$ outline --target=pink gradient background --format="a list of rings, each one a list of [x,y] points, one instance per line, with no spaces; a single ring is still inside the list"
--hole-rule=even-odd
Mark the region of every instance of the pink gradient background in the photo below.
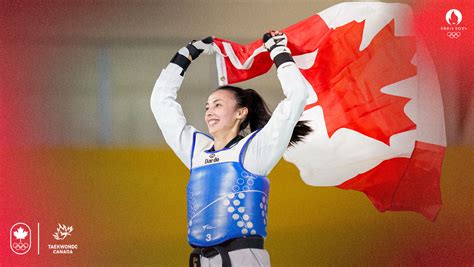
[[[145,255],[132,249],[129,254],[114,249],[138,246],[157,241],[138,237],[134,239],[126,229],[135,225],[152,228],[153,222],[158,221],[170,227],[182,227],[173,225],[174,212],[162,218],[152,214],[148,217],[147,210],[139,210],[143,217],[150,219],[143,222],[125,214],[118,215],[116,210],[131,204],[120,202],[119,197],[126,199],[139,199],[153,211],[154,206],[126,183],[120,185],[118,189],[108,183],[94,181],[101,178],[108,179],[119,172],[142,175],[141,170],[133,166],[134,160],[124,161],[118,156],[100,152],[94,162],[83,159],[85,151],[74,152],[50,149],[36,142],[38,136],[48,135],[48,118],[41,101],[49,95],[30,97],[30,91],[41,90],[29,77],[40,69],[47,72],[48,65],[41,61],[41,54],[34,58],[26,58],[24,51],[28,46],[21,45],[21,40],[30,38],[14,31],[14,25],[34,21],[42,21],[41,8],[47,9],[49,4],[37,8],[37,18],[21,16],[20,6],[11,7],[5,1],[0,4],[0,204],[0,265],[10,266],[41,265],[78,265],[134,263],[136,258]],[[349,208],[343,206],[327,213],[335,213],[333,227],[347,230],[328,229],[334,233],[333,239],[339,241],[346,250],[342,255],[348,258],[353,257],[360,264],[372,259],[372,263],[420,265],[474,265],[474,244],[473,171],[472,166],[473,147],[448,149],[442,184],[444,206],[437,222],[430,224],[412,214],[377,214],[362,196],[357,196],[358,202]],[[436,65],[444,97],[449,97],[450,90],[460,90],[465,101],[460,101],[459,106],[472,104],[474,52],[474,9],[471,1],[421,1],[414,5],[417,33],[424,38]],[[324,233],[315,234],[309,230],[320,222],[308,220],[308,224],[294,231],[295,236],[286,238],[285,234],[279,235],[280,228],[273,228],[274,238],[268,247],[277,254],[272,259],[277,265],[284,260],[283,254],[298,256],[297,252],[289,250],[283,253],[284,243],[308,245],[312,243],[303,238],[324,239]],[[9,248],[9,227],[18,222],[28,223],[33,231],[33,243],[36,244],[36,225],[41,223],[41,255],[37,256],[35,244],[27,255],[21,256],[14,255]],[[46,243],[55,243],[51,237],[54,232],[58,222],[74,226],[77,230],[66,243],[79,244],[79,251],[73,255],[52,255],[45,250]],[[185,265],[188,249],[183,231],[175,245],[166,243],[152,245],[152,250],[145,250],[150,260],[139,263],[169,265],[171,261],[160,262],[160,258],[168,259],[165,254],[180,248],[184,251],[176,254],[183,257],[177,265]],[[460,39],[448,39],[439,27],[446,26],[445,13],[452,8],[460,9],[464,16],[461,25],[468,27]],[[393,244],[387,247],[394,250],[391,257],[377,260],[377,255],[351,255],[350,246],[366,246],[361,251],[380,253],[384,248],[374,246],[385,242]],[[366,218],[367,228],[356,232],[351,221],[345,217],[360,211],[369,213]],[[290,184],[300,190],[313,190],[300,185],[293,168],[284,162],[274,171],[293,175]],[[143,169],[151,168],[155,154],[148,152],[149,160],[144,159],[136,165]],[[337,204],[337,197],[352,196],[350,192],[339,191],[331,196]],[[285,192],[285,185],[275,181],[274,192]],[[179,210],[184,206],[184,194],[177,193],[169,197],[180,197]],[[176,166],[180,164],[177,159],[170,159],[161,165]],[[326,251],[335,258],[341,256],[335,247]],[[92,177],[87,186],[81,184],[80,179],[88,175]],[[110,172],[101,169],[106,164],[116,164]],[[180,181],[174,186],[183,188],[186,182]],[[274,206],[285,205],[275,198]],[[180,168],[176,175],[187,175]],[[102,203],[110,200],[110,207]],[[446,114],[446,120],[450,121],[450,114]],[[141,208],[133,206],[130,211]],[[274,219],[280,218],[275,212]],[[123,232],[110,230],[124,229]],[[344,264],[351,263],[349,258]],[[154,196],[153,201],[160,199]],[[129,167],[125,162],[131,162]]]

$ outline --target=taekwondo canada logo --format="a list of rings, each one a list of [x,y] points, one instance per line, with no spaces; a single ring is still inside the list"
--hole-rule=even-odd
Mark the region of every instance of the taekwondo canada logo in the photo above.
[[[23,255],[29,252],[31,248],[32,243],[31,234],[31,229],[26,223],[22,223],[20,222],[13,225],[10,230],[10,247],[13,252],[18,255]]]
[[[65,244],[61,242],[62,243],[48,244],[48,248],[52,254],[73,254],[75,250],[79,249],[77,244]],[[51,235],[53,236],[53,238],[57,241],[61,241],[65,240],[68,236],[72,236],[72,233],[74,229],[73,226],[67,226],[63,224],[58,223],[58,226],[55,233]]]
[[[440,29],[441,31],[446,32],[446,36],[450,38],[451,39],[458,39],[461,37],[462,33],[468,29],[466,26],[460,25],[462,21],[463,17],[461,12],[457,9],[451,9],[446,12],[445,17],[446,22],[448,26],[441,26]]]
[[[70,226],[68,227],[65,225],[58,224],[58,226],[57,230],[53,235],[54,239],[59,240],[63,240],[68,236],[70,236],[72,231],[73,231],[73,226]]]

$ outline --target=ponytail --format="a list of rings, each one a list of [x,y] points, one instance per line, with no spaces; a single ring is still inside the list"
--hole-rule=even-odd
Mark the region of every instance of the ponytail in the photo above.
[[[244,121],[240,125],[240,131],[245,131],[249,127],[251,132],[263,128],[270,119],[272,114],[264,100],[254,89],[244,89],[234,86],[227,85],[216,88],[219,90],[225,90],[230,91],[234,94],[238,108],[246,107],[248,110],[248,114]],[[312,130],[307,121],[298,121],[294,129],[288,146],[290,147],[303,140],[304,136],[308,135]]]

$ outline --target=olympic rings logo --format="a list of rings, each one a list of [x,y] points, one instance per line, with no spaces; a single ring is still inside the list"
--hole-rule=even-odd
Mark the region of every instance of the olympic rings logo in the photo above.
[[[23,251],[29,248],[29,244],[27,243],[13,243],[13,248],[16,250]]]
[[[459,32],[447,32],[447,36],[452,39],[458,39],[461,35],[461,33]]]

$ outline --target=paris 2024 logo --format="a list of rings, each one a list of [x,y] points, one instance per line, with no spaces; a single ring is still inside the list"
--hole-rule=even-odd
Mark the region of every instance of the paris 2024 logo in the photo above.
[[[463,25],[460,25],[463,19],[463,16],[461,12],[457,9],[451,9],[446,12],[445,18],[448,25],[449,26],[442,26],[441,29],[442,31],[446,31],[446,35],[451,39],[459,39],[461,36],[463,32],[467,30],[467,27]]]

